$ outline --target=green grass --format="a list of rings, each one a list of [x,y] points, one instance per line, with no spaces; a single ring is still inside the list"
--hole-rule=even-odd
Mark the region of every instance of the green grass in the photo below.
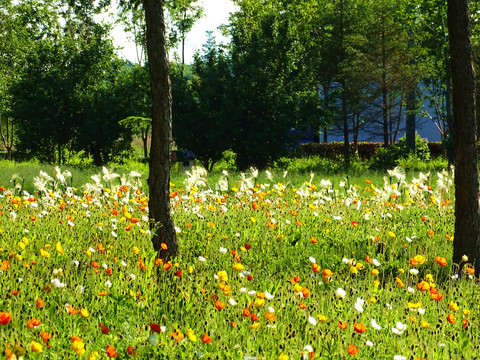
[[[11,351],[26,358],[72,359],[117,352],[119,358],[158,359],[288,359],[310,358],[304,349],[308,344],[315,351],[315,359],[361,358],[366,359],[392,359],[397,355],[407,358],[449,359],[472,358],[479,352],[479,332],[478,283],[463,273],[458,279],[452,279],[453,189],[446,193],[437,187],[436,180],[412,180],[384,182],[380,174],[362,178],[349,177],[341,188],[342,173],[332,178],[333,188],[321,174],[307,175],[274,173],[271,181],[263,171],[256,180],[250,175],[229,174],[228,189],[222,190],[219,182],[225,175],[208,176],[208,188],[176,174],[172,178],[172,209],[180,245],[180,255],[171,264],[161,265],[152,248],[146,209],[147,196],[131,182],[128,191],[119,189],[115,180],[101,191],[86,194],[80,185],[57,194],[48,191],[38,195],[14,197],[10,182],[3,184],[7,189],[0,198],[0,261],[5,269],[0,275],[1,289],[0,312],[11,314],[11,322],[0,326],[0,351]],[[439,301],[434,300],[430,291],[418,291],[417,284],[426,279],[444,297]],[[89,317],[69,313],[66,303],[76,310],[86,309]],[[392,332],[398,322],[407,326],[402,335]],[[412,266],[413,258],[419,254],[425,257],[425,263]],[[29,328],[26,323],[34,318],[42,321],[38,328]],[[354,323],[366,325],[366,333],[354,331]],[[439,255],[449,263],[444,268],[434,260]],[[332,270],[333,276],[322,280],[323,269]],[[44,343],[40,332],[51,334],[51,339]],[[43,353],[35,353],[31,347],[39,343]],[[213,340],[207,344],[200,339],[204,333]],[[54,286],[53,278],[65,284],[64,288]],[[448,314],[455,315],[456,323],[447,322]],[[349,355],[352,346],[359,350],[357,355]],[[37,298],[44,300],[43,307],[37,308]],[[157,325],[164,326],[166,331],[155,332]],[[346,330],[338,327],[339,320],[347,325]],[[339,288],[345,291],[344,299],[338,296]],[[375,330],[372,318],[382,327]]]

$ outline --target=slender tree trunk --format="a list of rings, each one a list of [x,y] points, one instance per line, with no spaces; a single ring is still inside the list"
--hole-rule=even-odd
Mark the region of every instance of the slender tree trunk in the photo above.
[[[415,145],[416,117],[415,112],[416,108],[415,103],[415,89],[413,89],[408,92],[406,102],[406,143],[412,154],[415,150]]]
[[[170,149],[172,141],[171,128],[171,105],[172,101],[168,66],[168,58],[166,48],[164,10],[164,0],[144,0],[144,6],[146,23],[147,47],[148,59],[150,70],[150,75],[152,106],[152,133],[150,154],[148,183],[149,187],[149,205],[150,227],[154,235],[152,239],[154,248],[164,260],[174,257],[178,254],[178,243],[171,214],[169,194],[170,172]]]
[[[453,263],[460,264],[464,255],[468,256],[469,263],[475,263],[476,273],[478,277],[480,266],[480,236],[479,189],[476,136],[475,95],[475,81],[472,63],[472,48],[470,38],[468,0],[448,0],[447,16],[449,32],[452,76],[455,138],[455,227]]]

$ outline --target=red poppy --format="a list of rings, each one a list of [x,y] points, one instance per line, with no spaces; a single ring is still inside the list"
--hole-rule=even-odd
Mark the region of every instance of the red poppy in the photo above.
[[[6,325],[11,322],[12,316],[9,312],[0,312],[0,324],[2,325]]]
[[[162,332],[161,327],[160,325],[153,323],[150,324],[150,329],[155,332],[157,333],[161,333]]]
[[[99,327],[101,328],[101,332],[104,334],[108,334],[110,331],[110,329],[108,327],[101,323],[99,323]]]

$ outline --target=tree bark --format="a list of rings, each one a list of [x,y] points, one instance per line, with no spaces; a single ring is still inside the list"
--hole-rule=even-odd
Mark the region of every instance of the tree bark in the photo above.
[[[174,257],[178,254],[178,240],[175,233],[171,212],[169,194],[170,172],[170,149],[172,141],[171,105],[172,103],[165,35],[164,0],[144,0],[144,5],[146,25],[148,64],[149,62],[152,105],[152,135],[150,153],[148,186],[149,184],[149,209],[150,225],[153,235],[152,240],[154,248],[162,259],[167,260]]]
[[[475,88],[474,71],[472,65],[472,48],[470,38],[468,0],[447,0],[447,13],[449,33],[452,77],[455,138],[455,194],[456,198],[455,205],[455,228],[453,262],[461,265],[463,255],[467,255],[470,263],[475,264],[477,277],[479,273],[480,264],[476,264],[480,261],[480,227],[479,198],[478,194],[479,188],[476,139]]]

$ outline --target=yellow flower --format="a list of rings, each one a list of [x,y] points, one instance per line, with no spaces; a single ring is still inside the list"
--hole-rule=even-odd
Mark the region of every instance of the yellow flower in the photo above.
[[[294,286],[294,290],[296,294],[297,292],[297,294],[301,292],[303,288],[300,284],[296,283]]]
[[[254,217],[250,217],[250,221],[253,223],[256,223],[256,219]]]
[[[321,322],[325,322],[329,319],[324,315],[320,314],[318,316],[318,320]]]
[[[32,340],[30,346],[32,351],[36,353],[40,353],[43,352],[43,348],[41,344],[37,342]]]
[[[265,302],[265,300],[263,299],[256,299],[254,303],[254,305],[256,308],[260,308],[264,306]]]
[[[357,262],[355,266],[358,270],[362,270],[363,268],[363,264],[359,262]]]
[[[289,360],[289,359],[288,355],[287,355],[283,353],[282,352],[279,356],[279,360]]]
[[[189,340],[193,342],[197,341],[197,338],[192,329],[188,329],[186,333],[187,336]]]
[[[43,249],[40,249],[40,255],[46,258],[50,258],[50,253],[47,251]]]
[[[463,313],[465,316],[469,316],[470,314],[470,310],[464,309],[463,308]]]
[[[19,242],[18,245],[17,245],[20,250],[24,250],[26,245],[22,242]]]
[[[371,275],[376,276],[380,273],[379,272],[377,269],[372,269],[371,271]]]
[[[96,360],[101,359],[101,355],[96,351],[95,351],[89,355],[88,360]]]
[[[355,275],[356,274],[358,273],[358,269],[354,266],[351,266],[350,269],[350,273]]]
[[[453,311],[458,311],[459,309],[459,307],[457,303],[452,301],[450,301],[449,304],[449,308]]]
[[[192,274],[194,270],[193,265],[192,267],[191,265],[187,267],[187,272],[190,274]]]
[[[228,276],[226,272],[224,271],[219,271],[217,274],[218,277],[220,281],[227,282],[228,280]]]
[[[425,279],[427,280],[425,281],[432,282],[433,282],[433,275],[431,274],[426,274]]]
[[[23,258],[21,254],[18,254],[14,257],[16,257],[16,260],[20,262],[20,260],[21,262]]]
[[[376,280],[373,282],[373,286],[377,288],[379,287],[380,283],[380,281]]]
[[[396,234],[394,232],[390,231],[389,230],[388,234],[390,237],[395,238],[396,236]]]
[[[411,302],[408,302],[407,304],[410,309],[418,309],[420,308],[422,304],[419,302],[415,303]]]
[[[132,249],[133,252],[137,255],[139,254],[140,250],[137,246],[134,246]]]
[[[258,322],[253,323],[250,327],[250,329],[257,329],[259,328],[261,324]]]
[[[29,239],[25,237],[23,237],[21,241],[26,244],[29,244]]]
[[[374,297],[372,297],[367,301],[370,303],[375,304],[377,301],[378,300]]]
[[[62,246],[60,242],[57,242],[56,245],[56,249],[59,253],[63,255],[64,253],[64,251]]]
[[[233,264],[233,269],[237,272],[242,272],[244,269],[244,265],[240,263],[237,262]]]
[[[404,274],[405,270],[403,268],[399,268],[398,271],[400,274]]]
[[[80,315],[85,318],[89,317],[89,313],[88,310],[83,308],[83,309],[80,310]]]
[[[76,340],[72,342],[72,347],[74,351],[77,355],[82,355],[86,352],[84,342],[80,340]]]

